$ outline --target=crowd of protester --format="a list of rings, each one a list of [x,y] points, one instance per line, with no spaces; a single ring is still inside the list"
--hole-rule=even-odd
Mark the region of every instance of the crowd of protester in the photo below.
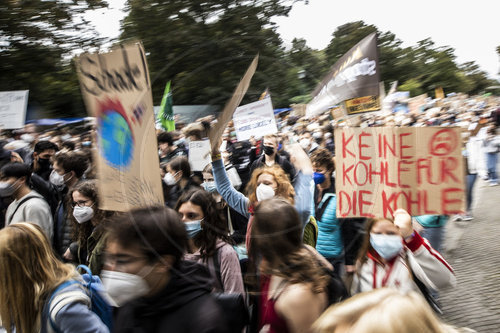
[[[126,212],[101,210],[94,156],[96,148],[93,124],[79,128],[63,127],[46,129],[32,125],[13,131],[3,131],[0,146],[0,325],[8,332],[378,332],[457,332],[461,330],[444,324],[439,318],[438,290],[456,285],[453,270],[440,253],[443,249],[444,226],[449,219],[473,220],[473,189],[478,176],[493,186],[498,185],[497,166],[500,143],[498,128],[500,120],[500,101],[495,98],[453,98],[430,102],[417,112],[387,112],[369,113],[349,119],[334,119],[330,112],[310,118],[283,114],[276,117],[279,132],[238,142],[232,122],[211,154],[212,162],[201,172],[192,172],[188,158],[190,141],[206,140],[215,117],[208,116],[184,127],[180,122],[174,132],[158,130],[159,178],[162,182],[165,207],[147,207]],[[456,216],[411,216],[400,208],[392,218],[359,219],[336,217],[334,129],[345,126],[457,126],[462,128],[464,158],[466,163],[467,212]],[[96,310],[94,297],[89,291],[88,278],[101,287],[104,303],[112,307],[112,321]],[[82,276],[76,265],[87,265],[94,276]],[[405,320],[390,321],[391,316],[405,316]]]

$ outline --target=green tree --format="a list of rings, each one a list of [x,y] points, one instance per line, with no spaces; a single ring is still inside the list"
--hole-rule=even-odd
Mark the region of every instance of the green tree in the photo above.
[[[288,106],[288,90],[283,80],[291,66],[285,60],[285,52],[280,38],[271,20],[273,16],[286,15],[292,7],[293,1],[270,0],[262,1],[211,0],[202,2],[191,0],[148,2],[137,0],[128,0],[127,5],[128,14],[123,23],[123,31],[120,41],[141,39],[148,54],[148,60],[155,104],[159,103],[165,82],[172,79],[173,97],[176,104],[222,104],[227,100],[255,54],[260,53],[259,65],[244,103],[256,100],[265,89],[269,87],[275,107]]]
[[[76,2],[60,0],[44,1],[29,1],[5,0],[0,7],[0,38],[2,42],[0,46],[0,72],[2,76],[0,83],[0,90],[29,90],[29,105],[43,108],[45,115],[67,115],[83,111],[75,73],[69,60],[72,51],[89,49],[102,41],[83,18],[84,11],[107,6],[103,0],[84,0]]]

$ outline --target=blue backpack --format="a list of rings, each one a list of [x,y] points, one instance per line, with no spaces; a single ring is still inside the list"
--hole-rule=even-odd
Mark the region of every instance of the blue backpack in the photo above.
[[[66,305],[75,302],[82,302],[86,304],[92,312],[94,312],[108,328],[112,332],[112,308],[102,294],[105,290],[99,276],[93,275],[88,267],[84,265],[79,265],[76,270],[83,269],[86,273],[82,275],[84,282],[76,280],[70,280],[63,283],[56,288],[49,299],[48,306],[48,315],[51,327],[54,332],[58,333],[61,331],[56,327],[55,318],[60,309]],[[70,290],[56,294],[65,288],[76,283],[84,288],[86,294],[74,290]]]

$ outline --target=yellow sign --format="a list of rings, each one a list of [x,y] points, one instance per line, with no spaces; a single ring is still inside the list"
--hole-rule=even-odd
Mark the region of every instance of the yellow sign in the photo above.
[[[379,96],[366,96],[347,100],[345,101],[346,109],[348,115],[359,113],[372,111],[376,111],[380,110],[380,100]]]
[[[438,99],[443,99],[445,98],[443,88],[441,87],[439,87],[435,89],[435,98]]]

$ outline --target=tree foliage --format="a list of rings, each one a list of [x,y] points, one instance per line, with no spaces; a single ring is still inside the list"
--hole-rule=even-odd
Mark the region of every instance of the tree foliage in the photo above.
[[[101,40],[84,19],[82,15],[86,10],[104,7],[106,3],[101,0],[66,1],[62,0],[38,1],[4,0],[0,5],[0,70],[2,77],[0,84],[0,90],[29,90],[29,103],[43,108],[48,115],[67,114],[73,112],[83,111],[75,72],[72,68],[68,59],[72,50],[86,50],[96,45]]]
[[[253,79],[245,101],[255,100],[267,87],[271,92],[275,106],[288,106],[287,86],[283,81],[290,66],[285,60],[285,54],[282,42],[270,18],[287,14],[292,7],[293,1],[268,0],[262,1],[211,0],[203,2],[187,0],[147,2],[136,0],[128,0],[127,5],[129,13],[123,22],[123,31],[121,41],[141,39],[149,55],[148,60],[155,102],[159,102],[165,82],[172,79],[174,104],[223,104],[231,95],[234,88],[255,55],[259,53],[260,57],[258,70]]]
[[[471,94],[476,94],[481,92],[493,82],[475,63],[471,62],[461,65],[457,64],[453,47],[439,47],[429,38],[419,41],[415,46],[402,48],[402,41],[389,31],[383,32],[373,25],[368,25],[361,21],[355,21],[338,27],[332,35],[332,39],[325,50],[327,61],[329,66],[333,65],[339,58],[362,39],[375,31],[378,37],[377,41],[379,56],[379,64],[381,75],[381,80],[388,86],[391,82],[396,80],[400,82],[400,88],[410,91],[412,96],[426,92],[431,93],[438,87],[442,87],[445,92],[465,92]]]

